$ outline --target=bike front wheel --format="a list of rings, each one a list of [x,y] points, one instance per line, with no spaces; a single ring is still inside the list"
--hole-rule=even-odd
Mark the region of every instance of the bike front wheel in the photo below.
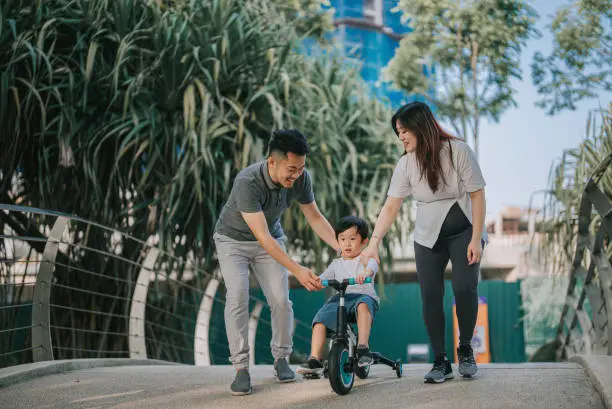
[[[351,363],[351,358],[348,347],[345,343],[339,342],[333,344],[328,357],[328,375],[332,389],[338,394],[343,395],[347,394],[352,388],[355,377]]]

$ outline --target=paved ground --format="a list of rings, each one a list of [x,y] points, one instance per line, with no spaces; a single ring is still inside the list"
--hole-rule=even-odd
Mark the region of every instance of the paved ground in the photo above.
[[[41,408],[228,408],[415,408],[528,408],[532,409],[547,408],[605,408],[604,404],[583,367],[577,363],[555,364],[493,364],[481,366],[479,377],[473,380],[455,380],[439,385],[423,384],[422,377],[429,365],[406,365],[403,378],[398,379],[390,368],[380,365],[373,367],[369,380],[357,380],[350,395],[338,396],[332,391],[326,379],[308,381],[301,379],[291,384],[279,384],[273,379],[271,366],[259,366],[253,369],[254,394],[243,397],[229,396],[228,387],[233,375],[233,368],[222,366],[209,368],[175,365],[122,366],[85,369],[33,378],[0,388],[0,408]]]

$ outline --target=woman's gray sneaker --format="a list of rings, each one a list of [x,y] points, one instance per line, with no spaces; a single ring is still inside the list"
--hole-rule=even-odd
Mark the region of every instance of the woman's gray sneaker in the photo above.
[[[244,369],[237,370],[237,372],[234,380],[230,387],[231,391],[231,394],[236,396],[247,395],[251,393],[252,389],[250,376],[248,370]]]
[[[450,362],[444,355],[437,357],[431,370],[426,374],[424,378],[426,383],[441,383],[453,378],[452,368]]]
[[[459,373],[465,378],[470,378],[474,376],[477,372],[477,367],[474,356],[472,348],[470,345],[460,345],[457,350],[457,354],[459,363],[458,368]]]
[[[286,359],[284,358],[280,358],[275,361],[274,366],[274,374],[279,382],[292,382],[296,380],[295,373],[291,369]]]

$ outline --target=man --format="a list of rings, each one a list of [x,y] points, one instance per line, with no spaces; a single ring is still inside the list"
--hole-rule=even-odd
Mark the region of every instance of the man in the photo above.
[[[214,238],[221,271],[226,288],[225,322],[230,351],[230,359],[237,372],[230,389],[233,395],[246,395],[252,392],[250,376],[248,371],[249,355],[248,335],[249,265],[255,275],[271,308],[272,330],[271,350],[274,358],[274,373],[280,383],[295,381],[295,375],[289,366],[288,359],[292,351],[293,319],[292,303],[289,298],[288,271],[309,291],[321,289],[320,280],[312,271],[292,260],[285,251],[285,237],[280,222],[280,217],[293,201],[297,200],[308,223],[318,236],[335,249],[339,249],[333,228],[320,212],[314,199],[311,177],[305,169],[305,162],[309,149],[305,136],[299,130],[279,130],[272,133],[267,159],[243,169],[236,177],[228,199],[223,208],[215,228]]]

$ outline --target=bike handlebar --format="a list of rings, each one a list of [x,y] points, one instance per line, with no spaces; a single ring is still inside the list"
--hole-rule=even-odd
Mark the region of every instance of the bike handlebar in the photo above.
[[[335,280],[322,280],[321,283],[324,286],[322,287],[326,287],[343,284],[346,285],[354,285],[358,284],[355,278],[349,278],[351,279],[346,279],[342,280],[342,282]],[[363,284],[372,283],[372,277],[366,277]]]

